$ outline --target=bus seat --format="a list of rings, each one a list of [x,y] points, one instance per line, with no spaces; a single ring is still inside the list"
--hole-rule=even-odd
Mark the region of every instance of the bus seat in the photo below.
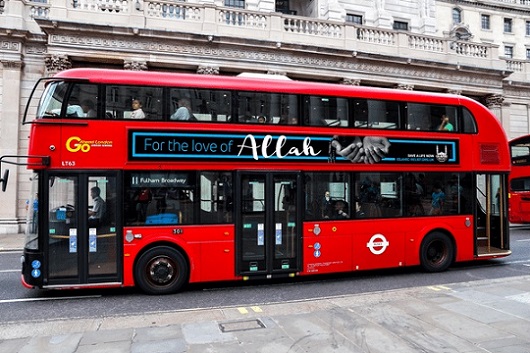
[[[147,215],[145,224],[148,225],[153,225],[158,224],[162,225],[167,224],[178,224],[179,222],[179,218],[176,214],[172,213],[160,213],[162,214],[157,214],[148,216]]]

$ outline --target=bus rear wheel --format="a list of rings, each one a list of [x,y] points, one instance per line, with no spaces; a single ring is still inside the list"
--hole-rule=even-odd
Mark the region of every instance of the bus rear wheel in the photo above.
[[[136,282],[140,289],[146,293],[151,294],[168,294],[177,292],[186,284],[189,273],[189,267],[182,253],[168,246],[159,246],[150,249],[140,256],[135,269],[135,276]]]
[[[421,265],[426,272],[438,272],[446,270],[453,262],[454,254],[454,249],[452,241],[446,234],[439,232],[433,232],[424,237],[421,247],[420,254]]]

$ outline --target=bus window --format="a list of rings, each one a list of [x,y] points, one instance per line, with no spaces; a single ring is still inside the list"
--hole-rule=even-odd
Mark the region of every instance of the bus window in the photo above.
[[[272,94],[273,103],[271,106],[271,116],[272,118],[270,122],[276,124],[280,124],[299,125],[299,96],[292,94]]]
[[[242,91],[237,93],[236,103],[237,101],[237,117],[239,122],[246,123],[264,123],[266,124],[279,122],[280,118],[280,95],[260,92],[260,93]]]
[[[349,127],[349,116],[348,101],[346,98],[342,98],[319,96],[311,96],[306,98],[306,102],[305,106],[308,110],[305,115],[306,117],[305,124],[315,126],[332,126]]]
[[[198,201],[195,195],[195,191],[194,173],[189,173],[172,171],[162,172],[132,172],[127,174],[125,179],[126,183],[124,205],[124,209],[126,225],[144,225],[183,224],[193,223],[195,219],[194,214],[195,207],[194,204]]]
[[[516,191],[519,192],[523,191],[526,192],[530,191],[530,178],[526,177],[522,178],[512,179],[510,183],[510,187],[512,191]]]
[[[305,216],[306,220],[335,219],[347,219],[354,218],[351,212],[355,212],[355,207],[351,203],[350,173],[335,172],[337,173],[306,173],[306,212]]]
[[[84,84],[77,83],[73,84],[70,92],[66,109],[66,117],[91,118],[98,118],[97,108],[98,110],[98,86],[93,84]]]
[[[196,89],[189,89],[175,88],[170,90],[169,106],[170,120],[187,120],[192,117],[199,121],[228,122],[231,115],[232,96],[230,91],[212,90],[204,89],[200,90]],[[189,114],[183,114],[184,110],[182,109],[178,112],[181,107],[188,109]]]
[[[404,215],[409,216],[438,215],[461,214],[468,214],[472,212],[471,196],[472,188],[472,175],[469,173],[407,173],[404,177]]]
[[[407,111],[407,121],[406,126],[408,130],[432,130],[431,123],[431,112],[430,105],[412,103],[408,103],[406,107]]]
[[[162,120],[162,88],[146,86],[107,86],[105,94],[105,118],[110,119],[131,119],[140,120],[144,119],[151,120]]]
[[[353,99],[355,127],[363,128],[386,129],[397,129],[400,125],[400,115],[398,102],[373,100],[369,100]]]
[[[233,216],[232,173],[208,172],[203,172],[200,176],[201,209],[200,218],[200,223],[203,224],[228,223],[232,222]]]
[[[403,210],[402,196],[401,173],[359,173],[357,176],[355,191],[360,206],[366,218],[389,217],[397,217],[403,215],[402,208]]]
[[[39,105],[39,109],[37,113],[37,118],[50,117],[56,117],[60,115],[61,111],[62,104],[64,100],[68,86],[68,84],[63,82],[50,82],[46,87],[44,92],[40,100]]]
[[[463,132],[468,133],[477,133],[477,127],[475,119],[472,114],[468,109],[464,108],[462,110],[462,126],[460,130]]]
[[[439,130],[443,129],[445,131],[458,131],[459,126],[459,122],[457,118],[457,107],[427,104],[413,103],[406,103],[407,118],[406,127],[409,130]],[[446,121],[443,126],[441,126],[443,117]]]

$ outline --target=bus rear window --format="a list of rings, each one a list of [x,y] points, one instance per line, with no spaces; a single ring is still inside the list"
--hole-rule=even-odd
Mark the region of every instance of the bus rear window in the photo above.
[[[514,191],[530,191],[530,178],[526,177],[527,178],[519,178],[511,180],[510,185],[511,189]]]

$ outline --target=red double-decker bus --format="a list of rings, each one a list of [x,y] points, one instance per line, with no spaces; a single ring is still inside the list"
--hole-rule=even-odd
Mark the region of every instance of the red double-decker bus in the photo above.
[[[33,119],[26,114],[23,122],[31,125],[27,163],[34,172],[32,194],[39,198],[28,202],[30,208],[21,280],[27,288],[138,287],[150,294],[176,293],[187,283],[277,278],[419,265],[427,271],[442,271],[455,262],[502,257],[510,254],[507,214],[507,179],[511,166],[507,138],[497,119],[483,106],[462,96],[272,79],[89,69],[72,69],[38,83],[45,85]]]
[[[512,167],[509,178],[509,222],[517,224],[523,224],[530,223],[530,134],[513,139],[509,143],[511,155]]]

